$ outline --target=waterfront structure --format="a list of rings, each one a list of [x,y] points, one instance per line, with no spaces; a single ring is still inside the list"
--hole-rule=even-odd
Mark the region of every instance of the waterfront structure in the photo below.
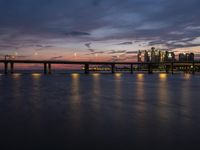
[[[51,74],[52,72],[51,73],[52,67],[51,69],[52,64],[59,64],[66,65],[64,64],[79,65],[83,65],[85,74],[88,74],[91,70],[90,71],[90,66],[97,65],[108,65],[111,67],[107,70],[110,71],[112,72],[110,73],[114,73],[118,70],[116,70],[116,65],[124,65],[129,67],[129,70],[131,74],[132,74],[134,70],[134,66],[139,66],[144,70],[142,71],[146,71],[150,74],[154,72],[153,71],[154,69],[158,69],[159,66],[164,66],[164,68],[167,74],[171,69],[172,75],[175,68],[177,71],[177,69],[184,68],[183,71],[191,72],[194,74],[198,66],[199,67],[200,67],[200,63],[199,61],[187,62],[178,62],[180,61],[174,62],[162,62],[158,63],[152,62],[109,62],[96,62],[76,61],[69,61],[43,60],[0,60],[0,63],[4,64],[4,73],[7,74],[10,72],[11,74],[14,73],[14,68],[15,64],[43,64],[44,68],[44,74]],[[173,58],[173,57],[174,56],[170,57]]]

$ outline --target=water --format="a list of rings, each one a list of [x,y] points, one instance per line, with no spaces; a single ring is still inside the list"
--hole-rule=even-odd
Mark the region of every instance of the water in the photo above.
[[[55,74],[45,76],[41,74],[16,74],[12,75],[0,75],[0,149],[59,149],[124,149],[199,149],[200,123],[200,76],[187,74],[177,75],[155,74],[151,75],[145,74],[136,74],[132,75],[126,74],[92,74],[88,75],[80,74]]]

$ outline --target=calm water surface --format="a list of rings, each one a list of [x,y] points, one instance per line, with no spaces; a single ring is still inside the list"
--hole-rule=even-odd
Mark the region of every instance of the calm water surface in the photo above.
[[[132,75],[126,74],[92,74],[88,75],[80,74],[54,74],[49,76],[45,76],[41,74],[15,74],[13,75],[0,75],[0,149],[53,149],[57,150],[62,149],[123,149],[121,150],[131,149],[200,149],[200,75],[191,75],[187,74],[177,75],[155,74],[151,75],[145,74],[136,74]]]

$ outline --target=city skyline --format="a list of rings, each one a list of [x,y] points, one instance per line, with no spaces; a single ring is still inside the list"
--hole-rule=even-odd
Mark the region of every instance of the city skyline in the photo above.
[[[198,19],[200,15],[198,7],[200,2],[196,0],[189,1],[155,0],[151,1],[143,0],[131,0],[124,2],[117,0],[106,1],[106,0],[99,1],[95,0],[87,0],[83,2],[76,0],[75,1],[69,0],[50,1],[44,0],[36,1],[30,0],[26,1],[20,0],[12,1],[0,0],[0,14],[1,18],[0,23],[0,55],[3,59],[5,55],[14,55],[20,59],[24,59],[75,60],[87,60],[125,61],[130,61],[137,60],[137,51],[149,49],[153,46],[160,49],[167,49],[176,53],[187,52],[193,52],[198,59],[200,52],[200,23]]]

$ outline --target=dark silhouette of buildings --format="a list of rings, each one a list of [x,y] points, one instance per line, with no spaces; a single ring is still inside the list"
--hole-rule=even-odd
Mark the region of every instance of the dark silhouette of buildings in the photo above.
[[[180,53],[179,56],[179,61],[184,62],[190,61],[194,61],[194,53]]]

